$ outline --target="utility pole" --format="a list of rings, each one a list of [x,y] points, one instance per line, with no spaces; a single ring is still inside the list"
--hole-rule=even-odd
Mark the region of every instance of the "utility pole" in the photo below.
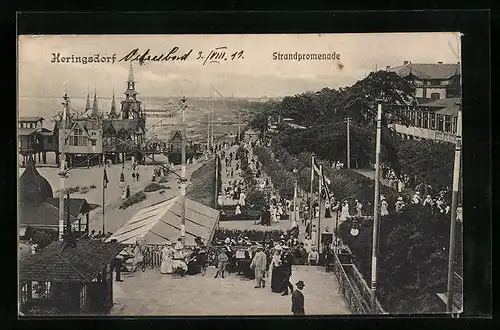
[[[381,139],[381,130],[382,110],[382,106],[380,102],[378,105],[377,117],[376,140],[376,157],[375,180],[374,212],[373,228],[372,249],[371,281],[371,307],[374,314],[376,313],[376,297],[377,275],[377,259],[378,255],[379,225],[379,211],[380,169],[380,161]]]
[[[459,107],[457,122],[456,144],[455,149],[454,169],[453,180],[451,214],[450,234],[448,267],[447,288],[447,303],[446,305],[448,314],[453,312],[453,284],[455,264],[456,234],[456,226],[457,208],[459,196],[460,177],[461,169],[461,160],[462,138],[462,112]]]
[[[350,169],[350,161],[351,160],[350,153],[350,117],[347,117],[347,168]]]
[[[295,178],[294,190],[293,205],[293,212],[292,217],[290,217],[291,222],[290,224],[290,228],[291,230],[294,226],[294,224],[297,224],[296,213],[297,215],[297,188],[298,184],[297,175],[298,171],[297,169],[293,169],[293,171]]]
[[[105,196],[107,181],[106,183],[107,178],[106,167],[106,162],[104,162],[103,169],[103,182],[102,201],[102,233],[105,234]],[[122,174],[123,172],[123,167],[122,169]]]
[[[241,123],[240,114],[240,110],[238,110],[238,144],[241,140]]]
[[[63,99],[64,99],[63,106],[63,112],[61,118],[60,135],[59,139],[61,148],[60,146],[61,151],[60,156],[60,183],[59,206],[59,240],[63,240],[64,230],[64,211],[65,207],[64,202],[65,182],[66,172],[65,174],[66,167],[65,169],[66,157],[65,153],[66,141],[66,116],[68,112],[69,104],[69,98],[67,94],[67,87]]]
[[[181,170],[181,207],[182,205],[181,212],[181,239],[183,244],[185,244],[185,225],[186,221],[185,217],[186,209],[186,166],[186,132],[185,117],[186,99],[184,96],[181,100],[182,114],[182,146],[181,161],[182,165]]]
[[[207,115],[208,120],[207,133],[207,153],[211,152],[210,151],[210,126],[211,114],[209,111]]]
[[[218,173],[219,159],[218,155],[216,155],[215,160],[215,199],[214,203],[215,205],[215,209],[218,209]]]

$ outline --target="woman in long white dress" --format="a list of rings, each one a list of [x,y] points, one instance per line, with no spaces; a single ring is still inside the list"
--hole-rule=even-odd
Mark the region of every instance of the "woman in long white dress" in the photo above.
[[[277,211],[276,207],[273,206],[272,205],[270,210],[271,212],[271,220],[273,223],[277,223],[280,221],[277,218]]]
[[[162,274],[171,274],[173,271],[172,262],[173,252],[173,248],[166,244],[162,250],[162,256],[161,269],[160,269]],[[175,243],[171,244],[175,246]]]
[[[349,205],[347,201],[344,201],[342,205],[342,208],[340,217],[340,221],[341,223],[345,221],[349,216]]]
[[[144,271],[145,268],[143,264],[144,260],[144,255],[143,255],[141,246],[136,241],[136,244],[134,248],[134,253],[133,265],[132,274],[137,268],[137,267],[141,266],[142,270]]]

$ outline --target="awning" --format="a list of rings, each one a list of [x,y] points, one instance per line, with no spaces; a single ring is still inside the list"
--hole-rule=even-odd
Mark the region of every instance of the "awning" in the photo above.
[[[167,200],[144,208],[138,212],[109,238],[108,241],[115,239],[120,243],[125,244],[133,244],[138,240],[150,245],[163,245],[167,243],[175,241],[180,237],[181,221],[181,197],[178,196]],[[186,198],[185,225],[186,245],[195,245],[194,238],[200,237],[210,242],[219,219],[219,211]]]

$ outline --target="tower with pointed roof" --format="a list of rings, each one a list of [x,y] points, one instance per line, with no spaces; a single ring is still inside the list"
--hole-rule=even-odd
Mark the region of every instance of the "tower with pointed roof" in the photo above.
[[[135,83],[132,62],[129,67],[129,71],[127,83],[127,88],[124,93],[125,95],[125,100],[121,101],[122,105],[121,111],[122,115],[122,119],[126,119],[141,118],[141,102],[137,100],[137,92],[135,89]]]
[[[94,93],[94,98],[93,103],[91,116],[94,117],[98,117],[99,113],[98,107],[98,103],[97,99],[96,90]]]
[[[89,110],[91,110],[90,96],[88,92],[87,97],[85,109],[85,113],[86,112]]]
[[[109,117],[115,119],[113,118],[117,118],[116,107],[116,103],[115,99],[114,90],[113,92],[111,106],[111,108]]]

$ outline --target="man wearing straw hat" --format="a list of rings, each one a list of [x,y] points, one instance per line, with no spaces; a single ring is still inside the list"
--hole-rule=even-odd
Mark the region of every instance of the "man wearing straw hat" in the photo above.
[[[263,251],[263,249],[262,245],[258,244],[256,247],[257,252],[253,258],[251,264],[250,263],[250,268],[254,268],[254,269],[256,284],[254,288],[265,288],[265,283],[264,274],[266,269],[267,263],[267,259],[266,255]]]

